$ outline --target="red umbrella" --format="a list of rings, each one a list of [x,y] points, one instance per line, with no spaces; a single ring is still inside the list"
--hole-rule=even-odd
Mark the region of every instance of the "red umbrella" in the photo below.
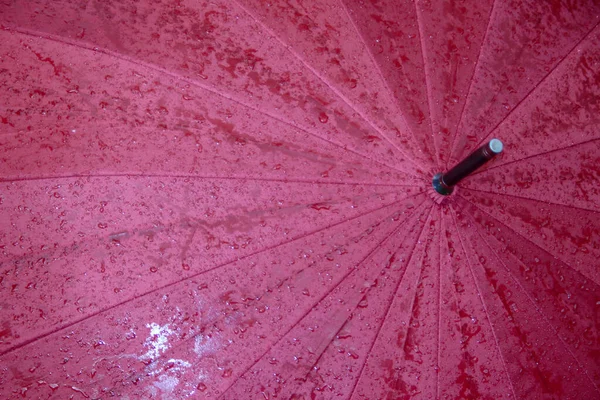
[[[4,0],[0,5],[1,132],[0,235],[0,398],[42,398],[409,399],[600,399],[600,277],[597,261],[600,257],[600,45],[600,4],[596,1],[376,1],[141,0],[137,1]],[[480,170],[474,168],[501,152]]]

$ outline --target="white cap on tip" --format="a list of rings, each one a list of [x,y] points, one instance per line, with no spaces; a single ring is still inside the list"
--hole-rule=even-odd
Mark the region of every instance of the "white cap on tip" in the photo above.
[[[490,150],[494,153],[497,154],[501,153],[503,150],[503,142],[498,139],[495,138],[490,140],[489,145]]]

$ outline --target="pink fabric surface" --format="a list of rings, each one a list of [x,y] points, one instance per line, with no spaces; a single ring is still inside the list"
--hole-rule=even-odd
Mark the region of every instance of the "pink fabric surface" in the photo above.
[[[600,399],[600,46],[600,3],[593,1],[325,0],[321,1],[9,0],[0,4],[0,399],[83,398],[352,399]],[[430,180],[494,136],[504,142],[504,152],[458,185],[451,197],[434,194]]]

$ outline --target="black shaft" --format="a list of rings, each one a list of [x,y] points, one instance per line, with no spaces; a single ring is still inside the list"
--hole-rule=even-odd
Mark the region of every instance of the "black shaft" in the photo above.
[[[451,169],[442,176],[443,183],[451,187],[456,185],[463,179],[479,168],[497,155],[490,148],[489,142],[472,153]]]
[[[450,195],[453,191],[456,184],[493,158],[503,150],[503,143],[498,139],[493,139],[472,153],[446,173],[439,173],[434,176],[432,181],[434,189],[440,194],[445,195]]]

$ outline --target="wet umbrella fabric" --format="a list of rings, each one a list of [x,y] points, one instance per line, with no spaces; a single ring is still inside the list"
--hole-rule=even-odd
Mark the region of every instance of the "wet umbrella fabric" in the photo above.
[[[0,393],[2,398],[322,398],[453,398],[600,399],[599,287],[600,73],[600,5],[593,1],[474,1],[356,2],[164,1],[128,1],[4,1],[0,6],[1,135],[0,248]],[[506,151],[440,203],[431,198],[431,179],[492,137],[502,138]]]

